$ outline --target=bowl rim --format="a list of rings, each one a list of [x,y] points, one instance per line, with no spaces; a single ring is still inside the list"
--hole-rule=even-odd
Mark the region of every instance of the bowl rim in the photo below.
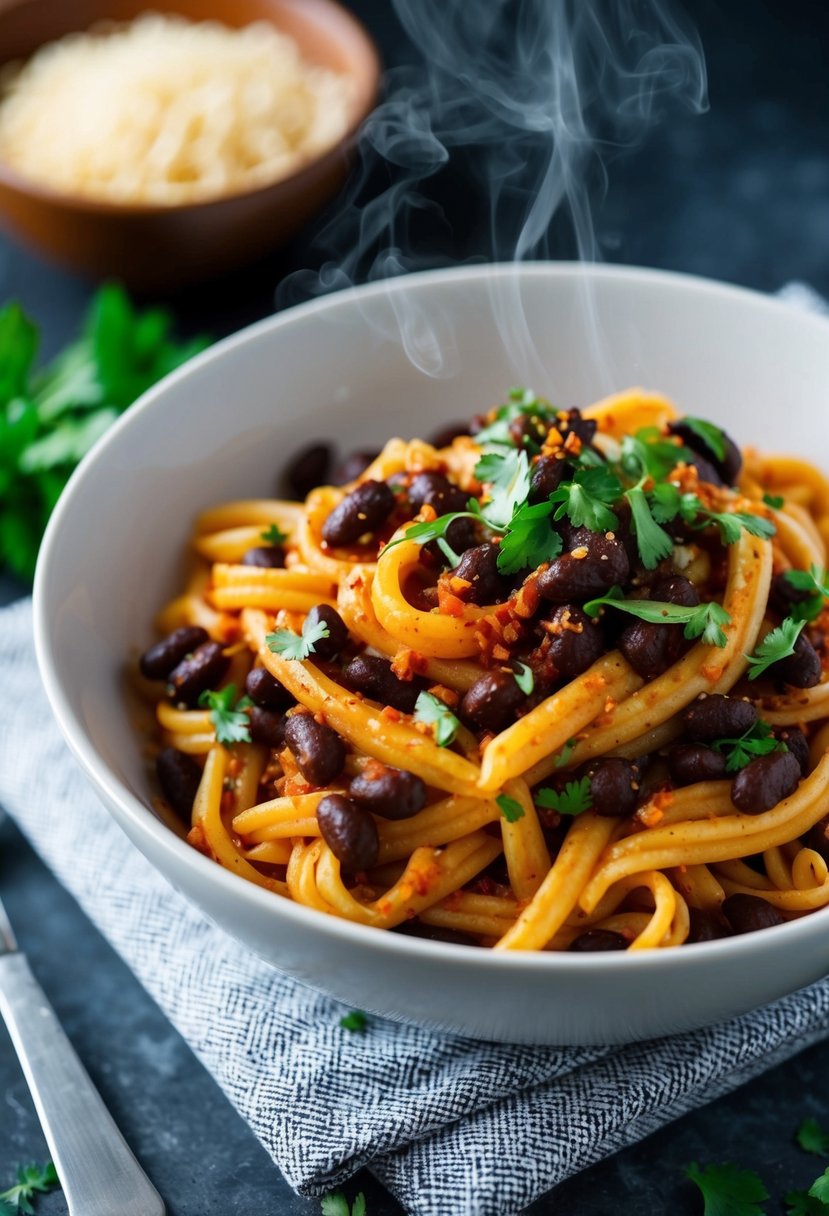
[[[49,586],[53,553],[59,548],[63,519],[70,511],[88,472],[101,462],[140,416],[163,411],[167,388],[269,332],[302,323],[306,317],[347,307],[350,300],[360,301],[408,290],[426,282],[437,285],[482,279],[535,278],[628,282],[638,285],[663,286],[742,302],[745,306],[792,318],[829,340],[829,317],[795,309],[785,301],[751,289],[679,272],[623,265],[587,265],[575,262],[535,262],[531,263],[483,263],[420,272],[350,288],[305,302],[251,324],[224,338],[165,377],[130,406],[84,458],[70,478],[47,525],[37,562],[33,595],[33,628],[36,655],[42,683],[65,741],[116,820],[123,815],[139,836],[150,836],[156,846],[169,855],[176,868],[185,867],[199,883],[216,883],[221,891],[267,917],[275,912],[317,934],[343,940],[378,957],[390,953],[429,962],[513,973],[526,970],[556,975],[592,971],[602,975],[631,974],[675,967],[694,969],[732,954],[743,958],[820,937],[829,918],[829,906],[766,930],[672,949],[578,954],[549,951],[500,951],[397,934],[319,912],[239,878],[195,849],[170,829],[106,767],[70,703],[57,672],[50,635]]]
[[[294,170],[287,175],[246,188],[219,195],[172,203],[154,203],[122,202],[85,196],[49,187],[22,174],[0,158],[0,187],[48,205],[74,212],[100,216],[157,218],[194,211],[202,212],[229,203],[258,199],[289,184],[301,183],[322,165],[347,155],[355,140],[360,127],[376,107],[380,95],[384,66],[378,45],[363,22],[339,0],[312,0],[317,6],[336,12],[344,23],[351,26],[365,53],[368,69],[364,99],[355,109],[345,130],[331,146],[317,154],[304,157]],[[259,19],[279,28],[273,20],[263,17]]]

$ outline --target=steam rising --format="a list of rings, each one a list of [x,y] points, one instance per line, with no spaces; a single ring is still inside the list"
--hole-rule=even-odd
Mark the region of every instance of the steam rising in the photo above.
[[[391,70],[387,77],[386,99],[368,119],[360,136],[359,165],[335,210],[316,236],[313,253],[320,269],[296,271],[281,284],[277,299],[281,306],[359,283],[456,262],[452,232],[461,230],[482,261],[521,261],[552,256],[563,247],[582,260],[598,259],[592,208],[604,195],[609,156],[636,144],[671,105],[680,104],[698,113],[706,107],[706,67],[695,30],[672,0],[393,0],[395,11],[425,63]],[[453,372],[450,319],[412,312],[411,302],[392,292],[399,333],[410,359],[429,376]],[[492,280],[492,301],[501,334],[517,368],[532,377],[537,361],[522,315],[519,286],[512,278]]]

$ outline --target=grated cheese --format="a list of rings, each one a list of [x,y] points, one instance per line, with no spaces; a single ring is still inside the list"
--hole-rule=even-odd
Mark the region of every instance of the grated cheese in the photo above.
[[[99,27],[52,42],[8,74],[0,103],[0,158],[20,174],[48,188],[104,201],[171,205],[241,192],[283,178],[336,143],[346,131],[349,119],[350,83],[346,77],[306,62],[294,41],[263,21],[235,30],[214,22],[191,23],[180,17],[145,14],[126,26]]]

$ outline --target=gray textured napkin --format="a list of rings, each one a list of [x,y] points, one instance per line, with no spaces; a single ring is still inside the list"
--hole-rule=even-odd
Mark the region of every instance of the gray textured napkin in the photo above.
[[[0,612],[0,669],[4,693],[0,707],[0,802],[16,819],[45,860],[146,986],[249,1124],[294,1187],[309,1195],[326,1191],[367,1164],[415,1216],[509,1216],[573,1173],[792,1055],[829,1033],[829,980],[730,1023],[691,1034],[622,1048],[550,1049],[500,1045],[447,1037],[373,1018],[363,1035],[340,1030],[341,1006],[264,965],[203,919],[140,855],[98,801],[62,740],[37,677],[31,634],[31,606],[26,600]]]

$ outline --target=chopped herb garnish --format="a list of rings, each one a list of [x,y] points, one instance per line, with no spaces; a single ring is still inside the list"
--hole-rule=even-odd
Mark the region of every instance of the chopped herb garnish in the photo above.
[[[517,665],[519,670],[513,673],[515,680],[519,688],[524,694],[528,696],[533,692],[535,684],[535,678],[532,670],[526,663],[520,662]]]
[[[618,526],[618,517],[610,508],[622,495],[622,486],[615,474],[605,465],[578,469],[571,481],[563,483],[550,497],[550,502],[559,504],[554,517],[558,521],[566,515],[575,527],[584,526],[593,531],[609,531]]]
[[[240,742],[251,742],[249,716],[243,712],[253,704],[249,697],[243,695],[237,702],[235,685],[231,683],[221,690],[216,691],[204,690],[198,698],[198,705],[209,708],[211,721],[214,727],[217,741],[225,745]]]
[[[50,1162],[42,1165],[31,1163],[19,1166],[16,1173],[17,1182],[7,1189],[0,1193],[0,1216],[15,1216],[19,1213],[25,1216],[32,1216],[35,1210],[31,1202],[37,1194],[44,1194],[60,1185],[54,1165]]]
[[[648,477],[656,483],[663,482],[680,461],[692,459],[692,454],[676,440],[664,437],[658,427],[646,427],[637,431],[634,436],[625,436],[622,441],[621,450],[621,464],[624,471],[631,479],[644,482]]]
[[[684,624],[684,636],[689,639],[701,637],[705,643],[722,648],[728,643],[723,627],[731,622],[730,614],[717,602],[710,602],[691,607],[641,599],[623,599],[621,588],[612,588],[608,595],[586,602],[583,609],[591,616],[596,616],[602,606],[615,608],[652,623],[673,624]]]
[[[366,1203],[364,1195],[361,1191],[350,1206],[345,1196],[340,1190],[323,1196],[321,1200],[321,1210],[322,1216],[366,1216]]]
[[[287,660],[305,660],[313,653],[317,642],[329,637],[329,626],[323,621],[311,622],[309,617],[305,618],[300,636],[290,629],[281,629],[267,635],[265,640],[270,650]]]
[[[568,762],[572,753],[577,745],[577,740],[573,738],[567,740],[555,759],[554,764],[556,768],[564,767]]]
[[[763,496],[763,502],[772,509],[779,510],[785,505],[785,500],[783,496],[764,493]]]
[[[284,532],[275,524],[271,524],[268,529],[261,533],[261,538],[265,543],[273,546],[282,545],[288,538],[288,534]]]
[[[460,725],[459,721],[444,702],[432,694],[424,691],[419,694],[415,706],[414,718],[418,721],[434,727],[434,739],[438,746],[443,747],[449,746],[454,740]]]
[[[823,610],[825,601],[829,596],[829,574],[813,563],[809,571],[790,570],[783,575],[784,580],[794,589],[805,594],[806,598],[790,606],[789,615],[797,620],[814,620]]]
[[[523,818],[525,811],[521,804],[516,800],[506,795],[498,795],[495,800],[505,820],[510,823],[514,823]]]
[[[682,419],[682,424],[692,431],[705,445],[717,460],[724,460],[726,456],[726,445],[724,433],[721,429],[709,421],[685,415]]]
[[[517,510],[526,500],[529,493],[530,481],[529,463],[526,451],[508,450],[504,452],[485,452],[475,467],[475,478],[489,486],[489,497],[481,512],[486,522],[499,531],[508,526]]]
[[[751,654],[746,656],[749,666],[748,679],[753,680],[764,674],[773,664],[792,655],[798,638],[806,622],[796,620],[792,617],[786,617],[780,625],[770,631]]]
[[[339,1021],[339,1026],[343,1029],[355,1032],[363,1032],[366,1028],[368,1024],[368,1018],[367,1014],[360,1010],[355,1009],[342,1016]]]
[[[565,816],[576,816],[590,809],[592,805],[592,800],[589,777],[585,776],[579,780],[567,782],[562,792],[547,787],[536,790],[533,795],[533,799],[536,805],[546,809],[551,809]]]
[[[557,411],[549,402],[538,399],[532,390],[514,388],[509,391],[507,403],[497,409],[493,421],[476,434],[475,441],[482,445],[494,444],[515,446],[515,442],[510,430],[510,424],[523,415],[538,417],[550,426],[556,421]],[[525,436],[523,445],[536,449],[538,445],[532,444]]]
[[[402,535],[391,541],[384,548],[383,552],[405,541],[413,541],[422,546],[435,540],[452,566],[457,566],[461,556],[452,550],[445,538],[447,530],[455,520],[467,518],[481,520],[477,500],[471,498],[468,506],[476,510],[448,513],[434,520],[411,525]]]
[[[743,768],[752,760],[775,751],[788,751],[785,743],[775,738],[771,726],[759,718],[741,737],[720,739],[710,744],[714,749],[727,756],[725,769],[730,773],[738,771]]]
[[[663,560],[671,555],[673,548],[673,541],[670,535],[656,522],[645,492],[641,486],[636,486],[626,491],[625,496],[631,507],[633,527],[640,557],[646,569],[653,569]]]
[[[763,1216],[762,1204],[770,1197],[761,1179],[754,1171],[742,1170],[733,1164],[711,1165],[701,1169],[695,1162],[685,1168],[685,1175],[700,1189],[704,1202],[703,1216]]]
[[[551,528],[552,503],[545,502],[535,505],[525,504],[518,509],[511,519],[498,551],[497,564],[499,571],[505,574],[514,573],[526,567],[536,568],[544,562],[551,561],[559,555],[563,546],[562,537]]]
[[[696,526],[702,526],[709,522],[717,525],[723,543],[727,545],[733,544],[739,541],[742,529],[750,534],[769,540],[776,532],[776,526],[773,522],[762,517],[749,513],[732,512],[718,513],[702,510],[700,514],[700,522]]]
[[[829,1132],[820,1126],[815,1118],[807,1117],[801,1124],[796,1133],[796,1142],[804,1151],[829,1158]]]
[[[784,1200],[786,1207],[785,1216],[829,1216],[829,1204],[823,1202],[806,1191],[794,1191],[786,1194]]]

